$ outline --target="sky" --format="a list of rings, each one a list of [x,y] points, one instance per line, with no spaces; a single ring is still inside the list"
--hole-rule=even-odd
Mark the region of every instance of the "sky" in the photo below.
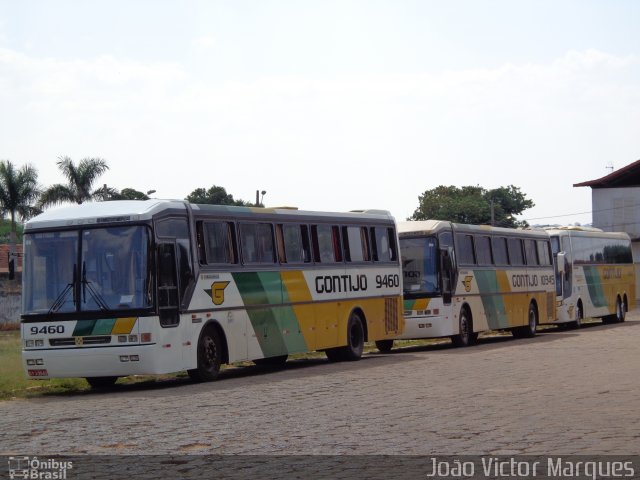
[[[37,168],[42,186],[65,182],[56,164],[60,156],[105,158],[110,168],[95,185],[150,191],[158,198],[184,198],[195,189],[221,185],[237,199],[255,201],[255,190],[263,190],[266,207],[291,206],[309,210],[387,209],[402,221],[415,212],[420,194],[439,185],[477,185],[490,189],[514,184],[536,205],[519,216],[533,224],[591,223],[591,189],[572,184],[599,178],[640,158],[640,2],[633,0],[352,0],[68,1],[0,0],[0,159]]]

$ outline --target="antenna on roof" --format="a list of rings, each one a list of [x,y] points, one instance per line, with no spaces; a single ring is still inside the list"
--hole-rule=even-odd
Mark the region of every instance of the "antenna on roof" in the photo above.
[[[615,171],[614,170],[614,164],[612,162],[608,162],[605,168],[611,172]]]

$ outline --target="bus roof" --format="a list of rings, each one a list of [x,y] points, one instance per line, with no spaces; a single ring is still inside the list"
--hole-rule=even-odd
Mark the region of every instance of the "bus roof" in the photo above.
[[[393,221],[393,217],[390,212],[383,210],[361,210],[349,212],[321,212],[297,210],[289,207],[279,208],[274,208],[197,204],[191,204],[182,200],[169,200],[152,199],[148,200],[129,200],[98,202],[89,202],[78,205],[67,206],[50,209],[26,222],[25,230],[48,228],[56,228],[114,222],[150,220],[154,215],[167,210],[185,210],[190,206],[196,215],[200,212],[207,214],[216,214],[229,217],[249,217],[255,214],[270,216],[279,215],[297,218],[306,217],[325,217],[345,219],[361,219],[365,217],[371,219]]]
[[[532,229],[518,229],[498,227],[494,227],[487,225],[473,225],[453,223],[448,221],[434,220],[427,220],[425,221],[414,221],[398,222],[398,232],[401,234],[418,234],[431,235],[436,234],[444,230],[453,230],[459,232],[468,232],[475,233],[488,232],[507,235],[516,235],[540,237],[547,237],[545,230],[536,228]]]
[[[544,230],[550,235],[559,235],[579,237],[606,238],[616,238],[628,240],[630,239],[629,235],[625,232],[607,232],[600,229],[587,227],[548,227]]]

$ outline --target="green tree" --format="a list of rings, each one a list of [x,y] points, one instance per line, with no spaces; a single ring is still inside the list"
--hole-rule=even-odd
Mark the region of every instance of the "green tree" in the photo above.
[[[8,214],[10,218],[11,228],[9,236],[10,253],[13,257],[16,253],[17,233],[17,219],[24,221],[41,212],[40,210],[34,205],[40,193],[40,188],[38,184],[38,174],[34,167],[27,165],[18,169],[9,161],[0,161],[0,212],[2,217]]]
[[[424,220],[428,219],[441,220],[447,220],[459,223],[476,224],[492,224],[492,209],[493,207],[494,225],[511,228],[528,226],[527,221],[519,221],[514,217],[521,214],[525,210],[534,206],[534,202],[526,197],[519,188],[512,185],[490,190],[485,189],[479,186],[467,186],[459,187],[442,185],[426,191],[419,197],[419,205],[409,220]]]
[[[120,191],[116,191],[106,200],[148,200],[150,196],[140,191],[138,191],[132,188],[125,188]]]
[[[40,198],[39,206],[44,207],[66,202],[81,204],[87,201],[96,200],[104,200],[114,193],[113,189],[100,188],[92,191],[95,181],[109,168],[105,160],[98,158],[84,158],[76,165],[70,157],[59,157],[57,164],[59,168],[68,181],[66,185],[60,184],[56,184],[46,189],[42,194]]]
[[[235,200],[232,195],[227,193],[224,187],[214,185],[207,190],[203,188],[197,188],[186,197],[186,200],[191,203],[198,204],[231,205],[242,206],[250,206],[254,205],[241,199]]]

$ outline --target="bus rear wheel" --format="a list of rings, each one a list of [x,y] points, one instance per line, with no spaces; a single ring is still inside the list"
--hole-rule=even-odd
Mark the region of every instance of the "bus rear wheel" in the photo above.
[[[92,389],[106,389],[112,387],[116,382],[118,378],[117,376],[109,376],[107,377],[87,377],[86,379]]]
[[[618,298],[616,302],[616,312],[615,319],[616,323],[621,323],[625,321],[626,317],[626,313],[625,308],[621,301],[619,297]]]
[[[538,313],[535,305],[532,302],[529,307],[528,314],[528,321],[526,326],[517,327],[512,330],[512,335],[517,338],[531,338],[535,336],[537,331],[538,319]]]
[[[611,315],[608,315],[602,318],[603,324],[609,324],[623,322],[625,321],[625,310],[619,297],[618,297],[616,301],[615,313]]]
[[[375,342],[376,347],[379,351],[383,353],[387,353],[391,351],[393,347],[394,341],[395,340],[379,340]]]
[[[197,369],[188,370],[189,377],[197,381],[211,381],[216,379],[220,371],[222,355],[222,343],[219,335],[216,329],[212,327],[208,327],[202,333],[198,343],[197,358]]]
[[[347,326],[347,344],[346,346],[328,349],[325,352],[330,361],[355,361],[361,358],[364,348],[364,329],[361,317],[358,313],[352,312],[350,315]]]
[[[477,333],[473,332],[473,324],[471,316],[466,308],[463,307],[460,312],[459,319],[459,334],[451,337],[453,345],[457,347],[466,347],[474,345],[477,340]]]

